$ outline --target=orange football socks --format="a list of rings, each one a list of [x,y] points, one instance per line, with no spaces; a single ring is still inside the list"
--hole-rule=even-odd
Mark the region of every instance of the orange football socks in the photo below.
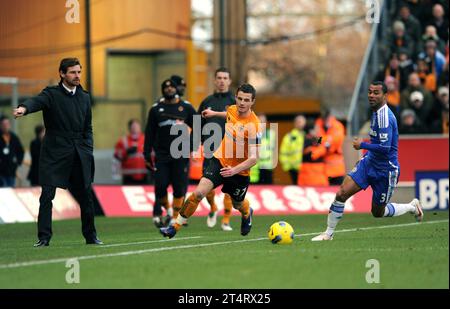
[[[210,212],[217,212],[218,209],[216,204],[215,201],[215,190],[211,190],[206,196],[206,198],[211,208]]]
[[[173,202],[173,215],[172,217],[176,219],[182,207],[184,200],[184,195],[183,197],[177,198],[174,197]]]
[[[174,228],[178,231],[181,227],[182,225],[186,223],[188,218],[193,215],[197,208],[201,199],[198,198],[195,194],[196,193],[192,193],[186,200],[183,205],[176,219],[176,223],[174,224]]]
[[[238,209],[237,210],[241,213],[244,218],[247,218],[250,214],[250,208],[249,201],[247,199],[243,199],[245,200],[241,203],[242,206]]]
[[[224,214],[222,220],[222,224],[229,224],[232,210],[232,206],[233,207],[231,198],[229,194],[226,194],[225,193],[223,202],[224,206]]]

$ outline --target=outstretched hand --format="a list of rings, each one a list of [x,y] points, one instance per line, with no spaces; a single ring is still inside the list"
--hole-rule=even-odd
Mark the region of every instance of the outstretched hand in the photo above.
[[[202,111],[201,114],[203,118],[209,118],[214,117],[216,112],[210,109],[206,109]]]
[[[353,143],[353,148],[356,150],[360,150],[361,148],[362,139],[358,138],[359,137],[354,137],[353,140],[352,145]]]
[[[227,178],[227,177],[231,177],[235,175],[236,174],[237,174],[234,168],[233,168],[229,166],[225,167],[223,167],[220,171],[221,176]]]
[[[19,107],[14,109],[13,112],[14,117],[17,118],[24,116],[26,112],[26,108],[22,106]]]

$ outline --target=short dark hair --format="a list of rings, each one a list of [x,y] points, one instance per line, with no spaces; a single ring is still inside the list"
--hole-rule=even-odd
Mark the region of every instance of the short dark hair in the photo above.
[[[236,95],[239,91],[246,93],[251,93],[252,95],[252,99],[253,101],[256,97],[256,91],[254,87],[250,84],[246,83],[242,84],[241,84],[236,91]]]
[[[404,2],[403,1],[399,7],[399,11],[404,8],[407,8],[410,12],[410,8],[408,4]]]
[[[60,61],[59,71],[60,71],[65,74],[66,73],[68,68],[73,66],[80,65],[81,68],[81,66],[80,62],[78,58],[65,58]]]
[[[10,118],[5,115],[0,115],[0,122],[3,122],[5,120],[10,120],[8,119]]]
[[[128,123],[128,129],[130,130],[133,123],[136,122],[140,124],[140,122],[137,118],[133,118],[129,120]]]
[[[215,70],[215,74],[214,75],[216,78],[217,74],[217,73],[221,72],[224,73],[228,73],[230,77],[231,75],[230,70],[228,68],[224,67],[219,67],[219,68]]]
[[[376,85],[375,86],[381,85],[382,87],[383,94],[386,94],[388,91],[386,84],[382,81],[374,81],[370,84],[372,85]]]

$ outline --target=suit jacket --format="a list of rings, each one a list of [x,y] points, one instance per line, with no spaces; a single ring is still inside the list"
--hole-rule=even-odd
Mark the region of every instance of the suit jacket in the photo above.
[[[81,86],[77,87],[74,95],[70,94],[62,85],[61,81],[58,85],[46,87],[39,95],[27,100],[18,106],[23,106],[27,109],[26,114],[37,112],[42,110],[46,133],[42,142],[41,152],[39,162],[39,184],[67,188],[69,185],[69,180],[75,156],[78,154],[81,160],[84,186],[87,187],[92,183],[94,175],[93,140],[91,103],[89,94],[83,90]]]
[[[31,185],[35,185],[39,183],[39,162],[41,145],[41,141],[38,137],[33,140],[30,144],[31,166],[27,177],[31,184]]]

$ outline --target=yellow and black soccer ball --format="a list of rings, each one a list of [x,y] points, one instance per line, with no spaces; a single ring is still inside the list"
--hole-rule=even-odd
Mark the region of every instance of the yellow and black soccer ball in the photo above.
[[[270,241],[274,244],[290,244],[293,242],[294,236],[294,231],[292,226],[288,223],[284,221],[280,221],[271,225],[268,232],[268,236]]]

